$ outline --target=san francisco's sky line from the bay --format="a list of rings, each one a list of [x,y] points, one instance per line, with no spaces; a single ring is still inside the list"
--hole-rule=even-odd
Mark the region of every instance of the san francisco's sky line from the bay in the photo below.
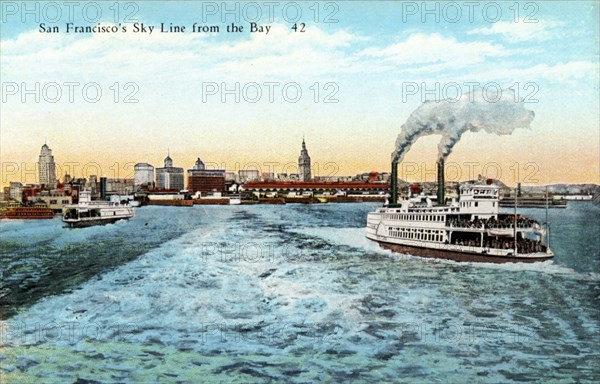
[[[401,126],[423,99],[436,97],[420,89],[413,95],[405,94],[407,84],[434,90],[456,82],[464,93],[468,82],[518,87],[523,98],[535,89],[535,96],[524,106],[536,113],[530,129],[515,131],[510,137],[467,132],[448,160],[457,163],[499,163],[504,182],[513,185],[513,166],[539,165],[538,183],[599,183],[600,151],[598,77],[598,3],[590,1],[573,2],[536,2],[535,23],[514,22],[509,3],[498,3],[504,12],[501,20],[491,23],[475,11],[473,22],[465,16],[457,22],[421,20],[421,15],[403,15],[402,3],[338,2],[337,23],[314,23],[306,10],[306,32],[300,34],[280,17],[273,22],[269,34],[130,34],[41,34],[36,21],[8,17],[2,24],[0,71],[3,83],[34,84],[77,82],[80,88],[91,82],[99,84],[104,94],[98,103],[85,102],[77,92],[73,104],[64,98],[55,104],[45,100],[21,102],[20,94],[4,97],[0,119],[0,155],[2,163],[35,164],[45,136],[58,162],[98,163],[108,177],[114,163],[148,162],[159,168],[169,148],[176,165],[189,169],[197,157],[233,170],[236,164],[276,162],[281,164],[296,163],[303,132],[314,163],[337,163],[339,176],[375,170],[389,171],[390,155]],[[233,87],[256,83],[266,93],[265,82],[278,82],[278,90],[291,83],[299,84],[303,97],[293,104],[276,92],[273,104],[264,96],[259,102],[221,100],[221,94],[202,97],[208,83]],[[157,25],[163,22],[189,25],[199,21],[200,2],[135,2],[140,7],[135,17],[141,22]],[[403,160],[434,169],[439,137],[421,138]],[[122,102],[133,88],[124,88],[127,83],[135,84],[137,104]],[[324,103],[324,98],[334,88],[336,103]],[[519,3],[521,19],[532,10]],[[114,101],[114,83],[119,90],[119,102]],[[211,22],[224,28],[228,23]],[[320,90],[315,103],[315,88]]]

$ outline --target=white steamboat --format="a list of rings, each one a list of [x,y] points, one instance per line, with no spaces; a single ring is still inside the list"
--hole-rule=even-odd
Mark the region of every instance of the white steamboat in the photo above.
[[[425,197],[407,198],[396,204],[397,198],[396,192],[397,166],[392,168],[392,203],[368,214],[366,233],[367,238],[376,241],[384,248],[400,253],[424,257],[448,259],[462,261],[502,263],[509,262],[535,262],[547,260],[555,256],[543,239],[548,231],[537,222],[515,213],[499,213],[499,187],[492,183],[480,182],[461,185],[459,200],[444,206],[443,173],[443,163],[438,165],[438,182],[438,201],[443,204],[435,204]]]

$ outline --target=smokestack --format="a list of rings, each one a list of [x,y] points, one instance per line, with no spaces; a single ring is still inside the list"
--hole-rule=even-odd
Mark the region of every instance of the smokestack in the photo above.
[[[444,161],[445,160],[441,159],[437,161],[437,179],[438,185],[437,196],[438,204],[440,205],[444,205],[445,201],[445,184],[444,165]]]
[[[390,189],[391,189],[390,194],[391,196],[389,205],[397,204],[397,177],[398,165],[397,161],[393,161],[392,164],[391,176]]]
[[[102,200],[106,199],[107,193],[107,178],[105,177],[101,177],[100,182],[100,195]]]

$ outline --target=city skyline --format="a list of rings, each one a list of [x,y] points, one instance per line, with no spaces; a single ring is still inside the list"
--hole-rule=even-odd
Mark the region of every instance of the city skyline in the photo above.
[[[198,175],[213,175],[229,173],[256,172],[257,176],[261,178],[265,175],[296,175],[299,181],[311,181],[311,161],[304,138],[301,144],[300,155],[297,162],[277,163],[272,162],[263,164],[264,168],[260,164],[253,162],[240,166],[236,169],[219,168],[219,164],[208,161],[206,166],[204,161],[197,157],[192,168],[187,170],[188,177]],[[24,184],[40,184],[48,186],[56,186],[56,181],[79,178],[86,178],[109,177],[96,162],[86,163],[93,166],[87,169],[85,164],[80,164],[69,161],[65,162],[66,166],[62,168],[55,163],[51,148],[44,142],[41,148],[38,162],[36,164],[36,172],[38,176],[36,180],[19,180],[18,177],[7,182],[20,182]],[[170,150],[167,150],[167,156],[162,160],[163,166],[157,167],[147,162],[135,162],[131,161],[124,164],[124,168],[132,168],[133,173],[125,175],[116,174],[114,179],[134,179],[136,185],[147,184],[150,180],[157,183],[157,188],[170,189],[169,177],[162,174],[175,173],[182,177],[186,172],[184,167],[176,167],[174,160],[171,156]],[[33,176],[31,169],[26,166],[26,176]],[[21,174],[12,172],[5,178]],[[176,182],[179,186],[185,180],[181,180]],[[284,167],[278,171],[277,165],[281,165]],[[318,178],[324,175],[314,175]],[[111,165],[110,170],[116,169]],[[150,174],[154,175],[156,171],[156,178]]]
[[[2,184],[6,184],[4,163],[33,164],[39,149],[30,145],[45,136],[55,152],[61,154],[57,164],[97,162],[109,177],[115,164],[146,161],[158,165],[169,147],[182,164],[192,164],[198,155],[229,168],[250,163],[293,162],[297,155],[295,141],[306,132],[314,164],[334,163],[340,175],[389,170],[390,155],[402,125],[423,100],[452,97],[457,88],[464,94],[472,81],[483,87],[515,88],[535,115],[531,128],[500,137],[484,133],[466,133],[447,161],[464,165],[476,161],[480,174],[485,164],[497,163],[502,171],[500,179],[512,186],[534,171],[536,183],[599,183],[600,165],[598,71],[598,27],[598,7],[594,2],[581,1],[564,4],[553,2],[539,3],[534,22],[522,22],[528,11],[521,9],[516,23],[514,11],[503,4],[502,19],[491,22],[478,11],[472,21],[465,17],[454,23],[442,17],[438,22],[423,23],[420,15],[403,14],[402,4],[389,3],[375,7],[359,2],[341,2],[333,23],[317,22],[306,16],[307,31],[301,35],[279,16],[273,20],[268,36],[247,33],[181,34],[42,34],[33,18],[2,23],[0,70],[3,80],[3,112],[0,118],[0,155],[3,166]],[[191,25],[200,18],[200,6],[190,1],[165,4],[139,2],[138,21],[154,25],[164,21]],[[408,163],[426,164],[426,172],[434,169],[439,135],[420,139],[403,160]],[[82,97],[81,90],[94,83],[102,90],[102,99],[92,102]],[[302,97],[293,103],[281,91],[286,87],[301,90]],[[68,98],[70,83],[77,83],[73,103]],[[273,103],[268,99],[269,83],[276,83]],[[258,89],[263,95],[257,103],[252,99]],[[57,84],[63,98],[54,101]],[[111,24],[108,11],[100,23]],[[225,25],[213,17],[211,24]]]
[[[277,179],[282,175],[291,176],[296,175],[299,182],[314,178],[324,180],[337,178],[346,181],[348,177],[355,177],[369,173],[389,174],[389,170],[363,170],[353,174],[327,173],[335,163],[331,162],[315,163],[311,166],[311,160],[308,154],[307,146],[303,137],[298,161],[257,163],[259,162],[235,163],[233,168],[227,168],[227,163],[223,162],[204,161],[197,155],[190,169],[186,166],[178,167],[171,155],[171,151],[167,148],[167,156],[157,163],[163,163],[162,168],[149,161],[129,161],[125,163],[108,162],[109,173],[97,162],[82,163],[65,161],[62,166],[54,161],[53,149],[49,147],[46,140],[41,147],[38,162],[34,163],[34,168],[14,162],[7,163],[13,167],[3,177],[5,187],[14,182],[19,182],[24,185],[33,184],[44,184],[47,177],[54,181],[48,185],[54,185],[68,177],[69,179],[82,178],[86,179],[104,177],[111,179],[132,179],[136,185],[144,183],[136,181],[139,175],[135,171],[136,167],[141,166],[140,170],[153,173],[152,181],[159,188],[170,189],[170,185],[165,184],[164,177],[159,176],[163,170],[176,170],[181,180],[177,181],[177,189],[185,189],[190,175],[194,172],[207,173],[221,172],[225,174],[233,173],[240,178],[242,172],[256,172],[257,177],[262,179],[266,175],[270,174]],[[446,182],[462,182],[488,176],[480,170],[489,170],[496,173],[502,171],[497,162],[484,163],[472,162],[461,164],[450,161],[445,165]],[[408,161],[403,161],[400,167],[399,180],[412,183],[435,182],[437,177],[437,162],[432,165]],[[528,163],[524,166],[529,172],[525,178],[535,177],[535,164]],[[520,183],[525,187],[545,184],[536,182]],[[516,163],[509,168],[513,172],[520,172]],[[596,184],[584,182],[580,183],[546,183],[551,184]],[[22,175],[20,167],[24,168],[25,179],[18,179]],[[491,177],[499,180],[504,182],[503,178]],[[319,172],[321,166],[325,172]],[[302,176],[308,174],[308,179]],[[311,175],[316,169],[317,173]],[[31,178],[35,175],[36,179]]]

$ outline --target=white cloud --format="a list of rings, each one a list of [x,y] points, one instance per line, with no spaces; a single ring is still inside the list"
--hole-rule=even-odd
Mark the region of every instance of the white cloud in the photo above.
[[[598,68],[597,63],[586,61],[572,61],[568,62],[560,62],[553,65],[543,64],[538,64],[531,67],[523,68],[498,68],[481,73],[482,78],[498,80],[519,81],[523,82],[528,81],[546,81],[555,83],[572,84],[580,80],[598,81]]]
[[[2,78],[8,81],[103,81],[108,85],[116,81],[136,81],[152,90],[164,87],[181,87],[204,81],[226,82],[303,81],[319,81],[323,78],[332,79],[341,74],[370,74],[397,78],[398,72],[412,80],[459,81],[534,81],[545,80],[561,83],[597,79],[597,66],[588,61],[526,64],[506,59],[528,58],[523,50],[511,49],[486,41],[462,41],[436,33],[430,34],[414,33],[402,41],[382,47],[373,46],[365,49],[357,49],[367,38],[342,30],[328,32],[315,27],[299,34],[280,24],[273,24],[269,34],[252,34],[241,39],[229,40],[199,33],[179,34],[103,34],[79,36],[60,34],[41,34],[35,31],[23,33],[14,39],[0,41]]]
[[[396,65],[436,64],[445,63],[454,66],[458,65],[461,66],[484,62],[487,58],[507,55],[502,46],[495,45],[488,42],[460,42],[452,37],[446,37],[436,33],[427,35],[419,33],[410,36],[404,41],[382,48],[368,48],[359,53],[359,56],[368,57],[381,60],[387,63],[392,63]]]
[[[439,34],[426,34],[414,33],[403,41],[383,47],[373,47],[362,50],[357,55],[362,59],[371,61],[373,67],[386,67],[389,72],[402,74],[403,82],[408,75],[411,81],[440,82],[481,82],[496,81],[502,84],[511,84],[515,82],[530,82],[545,81],[566,84],[584,80],[598,81],[597,63],[581,60],[553,63],[531,63],[532,49],[513,48],[509,49],[500,44],[495,44],[485,41],[462,42]]]
[[[549,20],[537,20],[537,22],[500,22],[494,23],[491,27],[474,29],[467,32],[470,35],[499,35],[511,42],[534,41],[545,41],[552,38],[556,29],[562,25],[561,22]]]
[[[517,82],[523,85],[527,83],[537,83],[539,88],[547,88],[548,84],[554,84],[559,86],[568,85],[579,85],[596,84],[599,80],[597,63],[589,61],[576,61],[560,62],[552,64],[544,64],[526,65],[522,63],[509,61],[503,61],[488,65],[477,66],[468,71],[451,71],[438,72],[438,65],[429,65],[409,71],[404,71],[411,74],[410,80],[418,82],[447,84],[452,83],[464,84],[468,82],[476,82],[482,85],[492,81],[504,86],[510,86]]]
[[[280,24],[272,24],[268,35],[255,33],[246,38],[229,41],[199,33],[179,34],[168,33],[136,34],[131,32],[115,34],[100,34],[80,36],[62,34],[41,34],[37,31],[29,31],[12,40],[4,40],[0,42],[2,53],[2,75],[13,79],[24,80],[37,78],[51,81],[68,77],[106,78],[115,76],[147,79],[157,76],[191,80],[189,76],[229,76],[258,81],[271,75],[317,77],[341,72],[356,71],[356,62],[347,52],[348,47],[364,38],[345,31],[326,32],[314,27],[303,33],[294,32]]]

